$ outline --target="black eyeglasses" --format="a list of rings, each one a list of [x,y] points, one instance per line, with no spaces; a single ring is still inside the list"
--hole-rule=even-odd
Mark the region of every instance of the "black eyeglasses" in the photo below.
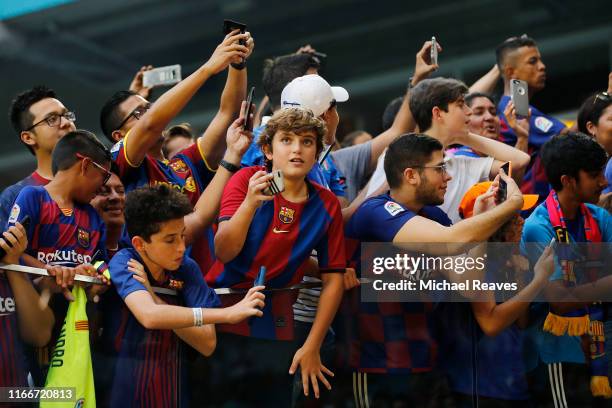
[[[330,103],[330,105],[328,109],[328,110],[333,108],[337,105],[337,101],[334,99],[332,99]]]
[[[49,127],[59,126],[61,122],[62,117],[71,122],[74,122],[76,119],[75,113],[71,111],[68,111],[61,114],[53,113],[24,130],[29,131],[40,124],[46,122]]]
[[[138,107],[133,110],[114,130],[121,129],[130,118],[133,117],[137,120],[138,120],[150,109],[151,105],[151,103],[146,104]]]
[[[599,100],[603,101],[604,102],[610,102],[611,98],[611,95],[607,92],[601,92],[597,94],[596,94],[593,100],[593,105]]]
[[[76,155],[79,159],[90,162],[102,172],[104,176],[103,183],[102,185],[106,185],[112,174],[111,172],[96,162],[92,159],[79,153],[76,153]]]

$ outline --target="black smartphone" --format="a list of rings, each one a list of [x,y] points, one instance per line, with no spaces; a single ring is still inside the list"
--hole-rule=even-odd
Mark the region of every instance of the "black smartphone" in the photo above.
[[[251,87],[247,97],[245,109],[244,114],[245,120],[243,124],[243,130],[253,131],[253,120],[250,116],[254,114],[253,104],[252,102],[254,98],[255,87]]]
[[[227,19],[225,19],[223,25],[223,31],[224,35],[226,35],[233,31],[237,29],[239,29],[241,34],[245,34],[247,26],[245,24],[231,20]],[[246,41],[244,40],[240,40],[239,43],[241,45],[246,45]]]
[[[511,162],[505,162],[501,167],[504,171],[509,177],[512,177],[512,171]]]
[[[26,231],[26,234],[30,224],[31,220],[29,215],[25,215],[21,222],[22,225]],[[0,259],[4,258],[5,254],[6,256],[6,251],[2,248],[0,246]],[[7,241],[6,241],[8,245],[12,247],[12,245]]]
[[[496,196],[496,201],[498,204],[503,202],[506,200],[507,196],[507,185],[506,181],[501,178],[499,180],[499,185],[498,190]]]

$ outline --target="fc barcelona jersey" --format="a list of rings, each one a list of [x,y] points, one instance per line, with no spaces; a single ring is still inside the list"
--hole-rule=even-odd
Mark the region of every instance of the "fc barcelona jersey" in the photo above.
[[[250,226],[242,250],[234,259],[227,263],[216,262],[205,277],[211,287],[250,288],[261,266],[266,266],[265,284],[267,288],[284,288],[301,282],[307,262],[313,250],[317,251],[320,272],[344,272],[346,265],[344,247],[343,224],[339,202],[332,192],[314,183],[307,181],[309,194],[308,199],[301,203],[293,203],[283,198],[281,193],[276,195],[273,200],[265,202],[257,209]],[[222,199],[219,220],[221,222],[232,217],[246,196],[249,178],[262,167],[255,166],[242,169],[234,175],[225,188]],[[274,301],[267,297],[264,317],[251,321],[250,330],[241,334],[267,338],[277,338],[274,332]],[[292,301],[285,299],[282,303],[291,308]]]

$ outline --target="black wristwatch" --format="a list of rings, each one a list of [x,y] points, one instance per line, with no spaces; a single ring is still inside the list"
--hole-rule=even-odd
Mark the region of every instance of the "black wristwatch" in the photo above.
[[[219,164],[219,165],[227,170],[232,173],[234,173],[240,170],[240,166],[235,165],[224,160],[221,160]]]
[[[243,70],[246,66],[246,59],[242,61],[244,62],[238,63],[231,63],[230,65],[235,69],[239,70]]]

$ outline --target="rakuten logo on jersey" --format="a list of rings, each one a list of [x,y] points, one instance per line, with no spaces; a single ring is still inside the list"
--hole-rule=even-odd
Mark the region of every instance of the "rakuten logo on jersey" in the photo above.
[[[56,264],[61,265],[67,263],[76,264],[80,264],[91,263],[91,256],[87,255],[79,254],[73,250],[57,250],[54,252],[48,253],[42,252],[38,252],[37,256],[38,260],[46,264]]]
[[[0,297],[0,316],[7,315],[8,315],[15,312],[15,305],[14,298],[10,297]]]

